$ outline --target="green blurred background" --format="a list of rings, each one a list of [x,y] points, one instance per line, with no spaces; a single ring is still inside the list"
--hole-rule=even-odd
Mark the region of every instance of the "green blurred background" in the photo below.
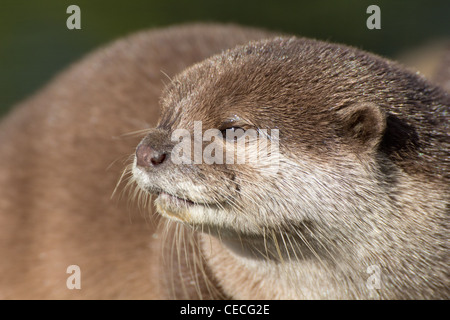
[[[428,41],[441,38],[450,37],[450,1],[425,1],[403,0],[369,1],[363,0],[341,1],[334,0],[312,1],[214,0],[205,1],[199,0],[182,1],[168,0],[129,0],[125,1],[63,0],[0,0],[0,114],[4,114],[13,104],[28,96],[41,87],[59,71],[91,50],[114,39],[141,29],[195,21],[222,22],[233,22],[247,25],[264,27],[269,29],[352,45],[387,56],[393,57],[400,52],[422,45]],[[77,4],[81,9],[81,20],[82,30],[67,30],[66,21],[69,16],[65,11],[70,4]],[[367,7],[373,3],[381,8],[381,30],[370,30],[366,29]]]

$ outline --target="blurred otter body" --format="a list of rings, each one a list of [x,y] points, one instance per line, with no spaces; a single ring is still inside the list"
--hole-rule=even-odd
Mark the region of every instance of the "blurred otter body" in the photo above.
[[[160,285],[161,274],[160,265],[160,242],[156,219],[150,209],[130,211],[126,196],[110,198],[123,169],[123,164],[134,149],[139,137],[122,135],[156,125],[159,114],[158,100],[168,76],[174,76],[190,65],[230,47],[268,36],[264,31],[228,25],[187,25],[159,30],[142,32],[123,39],[90,55],[59,76],[37,94],[18,106],[1,122],[0,129],[0,298],[29,298],[33,299],[60,298],[169,298],[168,287]],[[79,265],[81,272],[81,290],[69,290],[66,286],[67,275],[66,270],[69,265]]]

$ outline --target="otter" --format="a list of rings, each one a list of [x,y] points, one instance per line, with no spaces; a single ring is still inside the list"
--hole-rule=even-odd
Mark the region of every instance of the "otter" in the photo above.
[[[91,54],[56,77],[51,83],[14,109],[0,124],[0,299],[157,299],[178,298],[201,299],[236,298],[448,298],[448,180],[446,156],[446,94],[394,63],[351,48],[303,39],[276,38],[276,33],[234,25],[194,24],[141,32],[118,41]],[[272,162],[229,165],[185,164],[174,166],[172,152],[175,143],[170,136],[177,128],[190,129],[195,121],[202,121],[204,129],[217,128],[219,133],[271,129],[280,129],[277,167]],[[66,284],[70,265],[78,265],[81,271],[81,289],[70,289]],[[224,134],[213,143],[227,147],[233,142]],[[222,51],[264,39],[273,39],[240,47],[219,55]],[[267,145],[275,145],[275,136],[267,135]],[[152,197],[160,214],[154,212]]]
[[[158,102],[167,80],[191,65],[229,48],[253,40],[267,38],[275,34],[258,29],[233,25],[209,24],[187,24],[159,29],[142,31],[119,40],[88,55],[58,75],[45,87],[13,109],[0,123],[0,299],[165,299],[170,297],[168,289],[159,282],[162,273],[160,247],[162,235],[157,228],[158,216],[152,211],[135,206],[119,190],[112,196],[124,164],[141,138],[139,132],[155,126],[160,113]],[[70,265],[79,265],[81,289],[68,289],[66,282],[71,274],[66,271]]]
[[[256,41],[226,51],[189,68],[172,80],[161,97],[162,114],[157,126],[138,145],[131,171],[140,192],[156,195],[155,204],[159,212],[177,225],[165,242],[183,248],[183,242],[193,243],[188,251],[200,261],[190,260],[184,255],[171,265],[182,265],[169,282],[175,288],[185,287],[173,292],[184,298],[192,290],[183,278],[195,278],[197,291],[207,284],[211,294],[238,299],[416,299],[449,298],[449,149],[448,115],[450,102],[448,93],[394,62],[347,46],[296,37],[277,37],[272,39]],[[202,122],[201,135],[209,128],[216,128],[214,144],[235,153],[234,144],[240,137],[230,138],[224,133],[275,128],[279,131],[279,151],[275,171],[266,160],[253,163],[195,162],[193,152],[188,153],[192,161],[180,164],[174,161],[178,139],[174,139],[174,131],[181,128],[193,134],[186,139],[206,150],[205,139],[195,140],[195,122]],[[189,230],[186,238],[173,240],[182,228]],[[248,141],[247,147],[255,147],[255,141]],[[276,143],[269,134],[268,144]]]

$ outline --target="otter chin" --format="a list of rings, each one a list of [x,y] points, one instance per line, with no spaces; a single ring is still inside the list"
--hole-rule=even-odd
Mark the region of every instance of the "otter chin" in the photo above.
[[[165,90],[161,98],[162,114],[156,128],[150,130],[136,150],[133,172],[135,181],[144,192],[158,195],[154,203],[161,214],[199,232],[201,256],[226,297],[241,298],[449,298],[448,282],[448,161],[448,132],[445,128],[448,118],[449,98],[447,93],[394,62],[347,46],[294,37],[278,37],[253,42],[230,49],[194,65],[175,77]],[[228,139],[224,132],[279,130],[279,146],[275,171],[270,160],[238,163],[194,161],[196,149],[188,153],[189,163],[176,164],[173,160],[177,142],[171,138],[177,129],[187,130],[189,142],[200,142],[200,152],[207,150],[212,144],[224,153],[231,149],[237,158],[240,152],[258,149],[254,141],[248,139],[243,148],[232,149],[240,138]],[[368,286],[370,267],[380,270],[379,287]],[[199,121],[202,125],[202,140],[193,129]],[[213,128],[219,133],[206,139],[206,131]],[[267,143],[274,144],[272,137],[268,136]]]
[[[205,210],[214,210],[211,208],[217,205],[204,203],[194,202],[190,200],[185,198],[181,198],[174,195],[169,194],[165,192],[160,192],[154,202],[154,203],[158,211],[168,218],[178,220],[182,222],[191,223],[195,224],[197,220],[202,220],[195,217],[206,215],[205,214]]]
[[[163,192],[158,195],[158,197],[155,201],[155,205],[158,211],[158,212],[162,213],[166,217],[184,222],[189,222],[189,211],[194,209],[195,204],[189,200],[179,198]]]

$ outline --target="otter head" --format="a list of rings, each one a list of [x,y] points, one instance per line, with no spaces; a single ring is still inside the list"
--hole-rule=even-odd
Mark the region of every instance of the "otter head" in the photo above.
[[[378,103],[385,102],[385,93],[367,82],[375,77],[384,77],[379,72],[375,74],[371,69],[380,70],[368,56],[350,48],[311,40],[292,38],[277,38],[270,40],[255,42],[222,53],[192,67],[175,77],[162,96],[162,116],[157,127],[151,130],[137,147],[133,170],[134,177],[141,189],[156,195],[155,206],[165,217],[220,234],[260,235],[269,230],[288,230],[301,224],[318,223],[326,227],[333,227],[337,223],[352,223],[352,216],[371,206],[371,201],[377,194],[366,181],[374,181],[378,148],[386,125],[385,116]],[[246,152],[245,161],[237,161],[241,152]],[[256,159],[249,159],[249,155],[256,155]]]

